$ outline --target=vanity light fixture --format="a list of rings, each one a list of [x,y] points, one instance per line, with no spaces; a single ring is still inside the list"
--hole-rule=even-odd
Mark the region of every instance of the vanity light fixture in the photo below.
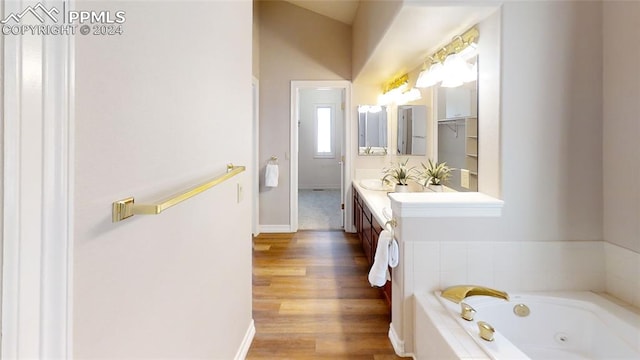
[[[457,53],[453,53],[447,57],[444,63],[443,75],[443,79],[441,85],[443,87],[457,87],[463,85],[465,78],[467,78],[468,74],[471,70],[469,64],[465,61]]]
[[[479,32],[477,28],[473,27],[461,35],[455,36],[451,42],[429,57],[430,66],[421,71],[416,82],[416,87],[422,88],[429,87],[441,82],[443,87],[456,87],[462,85],[464,82],[473,81],[477,76],[471,73],[473,71],[472,66],[466,61],[478,54],[476,42],[479,36]]]
[[[411,88],[411,89],[403,93],[397,98],[396,102],[398,105],[402,105],[422,98],[420,90],[416,88]]]
[[[458,52],[458,54],[463,60],[467,61],[472,58],[478,55],[477,44],[475,43],[470,43],[465,45],[467,46],[465,47]]]
[[[383,93],[387,93],[397,89],[401,92],[405,89],[408,84],[408,74],[404,74],[388,83],[383,86]]]
[[[417,78],[415,86],[418,88],[427,88],[432,86],[442,81],[443,71],[443,64],[439,62],[435,62],[431,57],[431,65],[422,70]]]
[[[369,107],[369,112],[372,113],[377,113],[382,111],[382,107],[378,105],[373,105]]]
[[[358,106],[358,113],[361,114],[366,114],[367,112],[372,113],[377,113],[381,111],[382,109],[382,107],[377,105],[362,105]]]
[[[408,74],[405,74],[385,84],[382,88],[383,92],[378,98],[378,105],[387,105],[394,102],[397,102],[397,99],[402,96],[402,93],[405,92],[408,85]]]
[[[397,99],[401,96],[402,92],[398,89],[395,89],[388,92],[380,94],[378,98],[377,104],[380,106],[384,106],[397,102]]]

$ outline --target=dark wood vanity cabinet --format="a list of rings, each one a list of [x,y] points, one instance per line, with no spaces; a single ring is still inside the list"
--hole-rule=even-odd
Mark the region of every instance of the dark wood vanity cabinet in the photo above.
[[[354,224],[364,251],[365,256],[370,267],[373,264],[379,236],[383,229],[383,228],[377,221],[357,190],[354,187],[353,194]],[[381,290],[390,308],[391,306],[391,281],[387,281]],[[388,269],[391,273],[391,268]]]

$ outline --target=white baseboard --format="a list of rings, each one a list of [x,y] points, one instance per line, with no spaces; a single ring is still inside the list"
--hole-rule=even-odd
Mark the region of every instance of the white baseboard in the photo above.
[[[291,233],[291,226],[287,224],[285,225],[260,225],[259,229],[261,234],[262,233]]]
[[[354,225],[349,224],[349,225],[344,228],[344,231],[348,233],[356,233],[357,231]]]
[[[404,341],[399,338],[392,325],[393,324],[390,324],[388,336],[396,354],[397,355],[401,357],[410,357],[414,359],[415,359],[415,356],[411,353],[406,353],[404,349]]]
[[[234,358],[236,360],[244,360],[247,355],[251,345],[256,331],[255,326],[254,320],[252,319],[246,332],[240,347],[237,352]]]

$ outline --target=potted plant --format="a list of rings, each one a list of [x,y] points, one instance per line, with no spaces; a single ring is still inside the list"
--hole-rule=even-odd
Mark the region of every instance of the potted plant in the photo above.
[[[408,159],[394,163],[390,167],[382,169],[384,175],[382,179],[382,183],[395,183],[395,192],[408,192],[408,182],[411,180],[417,180],[417,176],[415,167],[409,167],[408,164]]]
[[[448,181],[451,176],[451,172],[453,169],[448,167],[445,162],[435,162],[429,159],[427,165],[421,163],[423,170],[420,177],[422,181],[421,184],[425,187],[427,187],[431,190],[437,192],[442,192],[442,186]]]

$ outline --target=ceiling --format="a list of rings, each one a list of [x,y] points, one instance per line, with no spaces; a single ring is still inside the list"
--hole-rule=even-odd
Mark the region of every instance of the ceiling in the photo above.
[[[389,81],[394,77],[401,75],[415,69],[423,64],[427,56],[432,54],[451,41],[453,37],[462,33],[495,12],[497,6],[426,6],[413,3],[404,5],[397,15],[365,65],[358,74],[354,74],[354,80],[370,84],[382,84]]]
[[[427,57],[451,41],[454,36],[458,35],[484,19],[496,11],[498,5],[482,6],[478,5],[466,6],[459,2],[455,5],[442,5],[448,3],[440,1],[405,0],[401,8],[364,66],[358,73],[354,73],[352,80],[368,84],[376,84],[380,85],[389,81],[394,77],[404,74],[419,67]],[[350,25],[352,25],[359,6],[359,0],[284,0],[295,5]],[[360,0],[363,1],[377,1],[375,0]]]
[[[360,0],[286,0],[286,1],[295,5],[320,14],[339,21],[348,25],[352,25],[356,14]]]

